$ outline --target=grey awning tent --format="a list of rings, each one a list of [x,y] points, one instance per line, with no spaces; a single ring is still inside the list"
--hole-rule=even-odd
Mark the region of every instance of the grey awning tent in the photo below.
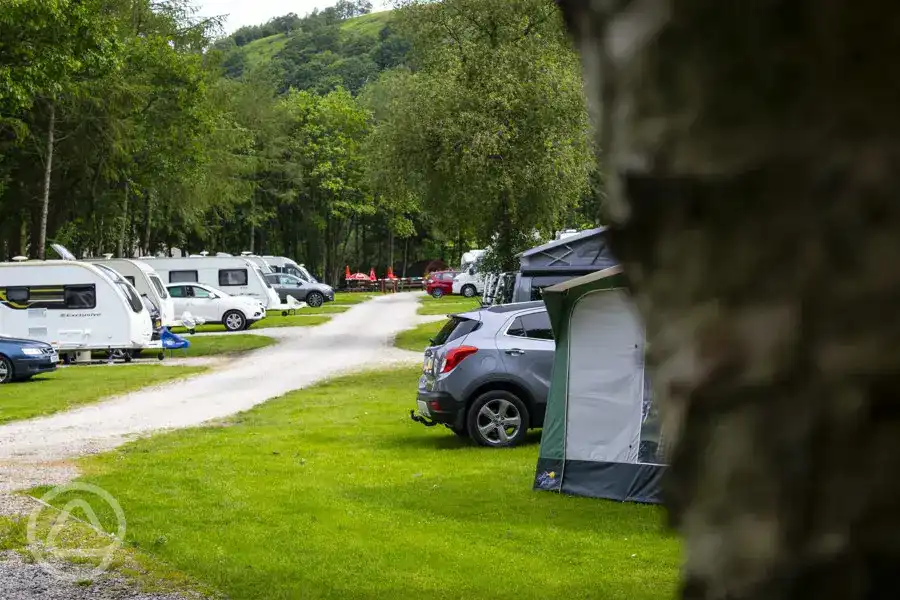
[[[557,342],[540,452],[534,488],[612,500],[660,503],[660,481],[664,471],[658,409],[654,406],[644,367],[644,328],[625,288],[621,267],[615,266],[544,289],[544,298]]]

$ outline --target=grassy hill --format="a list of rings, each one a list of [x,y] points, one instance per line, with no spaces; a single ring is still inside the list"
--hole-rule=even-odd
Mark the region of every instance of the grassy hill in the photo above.
[[[236,75],[245,70],[270,63],[294,41],[296,46],[303,36],[308,36],[309,32],[302,28],[288,33],[281,33],[257,39],[247,44],[231,50],[232,54],[230,61],[235,64],[239,64],[242,68],[230,74]],[[392,11],[382,11],[353,18],[340,22],[338,26],[340,43],[347,45],[354,41],[353,46],[359,46],[359,38],[363,39],[362,45],[365,46],[367,42],[377,45],[381,32],[385,26],[389,25],[392,17]]]

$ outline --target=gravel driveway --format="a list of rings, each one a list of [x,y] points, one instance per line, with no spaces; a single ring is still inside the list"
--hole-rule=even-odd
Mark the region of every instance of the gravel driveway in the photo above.
[[[278,338],[279,343],[225,363],[209,372],[186,380],[145,390],[52,416],[0,426],[0,468],[11,463],[47,463],[111,449],[134,436],[164,429],[188,427],[243,411],[265,401],[340,373],[418,359],[419,355],[393,348],[392,341],[396,334],[423,321],[416,313],[418,305],[416,293],[403,293],[380,297],[358,305],[320,326],[309,328],[258,329],[254,332]],[[7,487],[0,480],[0,491]]]
[[[131,439],[157,431],[194,426],[243,411],[268,400],[341,373],[420,360],[422,355],[393,348],[393,338],[401,331],[433,319],[417,315],[417,293],[404,293],[375,298],[334,316],[328,323],[312,328],[261,329],[250,331],[278,339],[278,344],[235,359],[227,359],[213,363],[212,371],[189,379],[163,385],[52,416],[0,426],[0,514],[24,514],[33,508],[32,500],[8,493],[40,485],[60,485],[77,476],[77,471],[69,460],[83,455],[109,450]],[[40,598],[100,598],[138,600],[168,599],[173,596],[144,595],[113,575],[88,587],[57,581],[37,567],[20,560],[15,554],[0,553],[0,586],[6,599],[33,600]]]

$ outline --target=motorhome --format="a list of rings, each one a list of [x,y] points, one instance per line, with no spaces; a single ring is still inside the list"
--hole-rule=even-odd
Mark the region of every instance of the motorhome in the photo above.
[[[46,342],[55,347],[63,359],[89,360],[91,350],[119,350],[128,352],[158,347],[160,343],[152,341],[153,326],[151,318],[135,289],[122,278],[115,279],[115,273],[101,266],[71,260],[49,261],[22,261],[0,264],[0,335]]]
[[[472,297],[483,293],[485,285],[484,275],[479,268],[480,261],[483,257],[486,251],[484,250],[473,250],[463,253],[461,258],[460,269],[459,273],[454,277],[452,289],[453,294],[458,294],[467,297]]]
[[[249,296],[259,301],[265,308],[277,306],[281,301],[272,286],[265,278],[259,266],[244,257],[214,256],[193,256],[185,258],[154,258],[145,260],[159,275],[165,285],[177,283],[198,283],[214,287],[234,296]]]
[[[103,259],[87,259],[91,263],[104,265],[115,270],[133,286],[141,296],[145,297],[159,310],[162,326],[171,327],[176,324],[176,319],[174,303],[167,290],[160,276],[147,262],[129,259],[115,259],[107,257]]]

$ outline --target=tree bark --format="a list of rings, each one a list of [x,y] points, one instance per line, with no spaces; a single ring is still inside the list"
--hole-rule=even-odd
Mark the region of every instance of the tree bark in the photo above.
[[[122,221],[117,249],[117,256],[121,258],[125,258],[125,243],[126,233],[129,221],[129,206],[130,182],[126,180],[124,190],[124,196]]]
[[[150,193],[145,195],[144,216],[144,228],[142,239],[142,255],[146,256],[150,256],[150,243],[152,219],[152,210]]]
[[[55,102],[51,101],[48,104],[48,122],[45,155],[45,165],[41,207],[41,213],[38,236],[37,255],[40,260],[44,260],[46,254],[47,232],[47,226],[49,207],[50,189],[54,155],[56,112]]]
[[[797,0],[739,3],[716,0],[591,2],[559,0],[585,64],[586,89],[599,126],[598,143],[605,155],[613,253],[622,261],[646,326],[656,396],[661,400],[672,463],[665,487],[670,520],[685,538],[683,598],[712,600],[853,599],[897,597],[900,529],[900,363],[897,300],[900,296],[900,118],[900,89],[883,65],[900,50],[900,25],[894,4],[879,0],[850,3]]]

